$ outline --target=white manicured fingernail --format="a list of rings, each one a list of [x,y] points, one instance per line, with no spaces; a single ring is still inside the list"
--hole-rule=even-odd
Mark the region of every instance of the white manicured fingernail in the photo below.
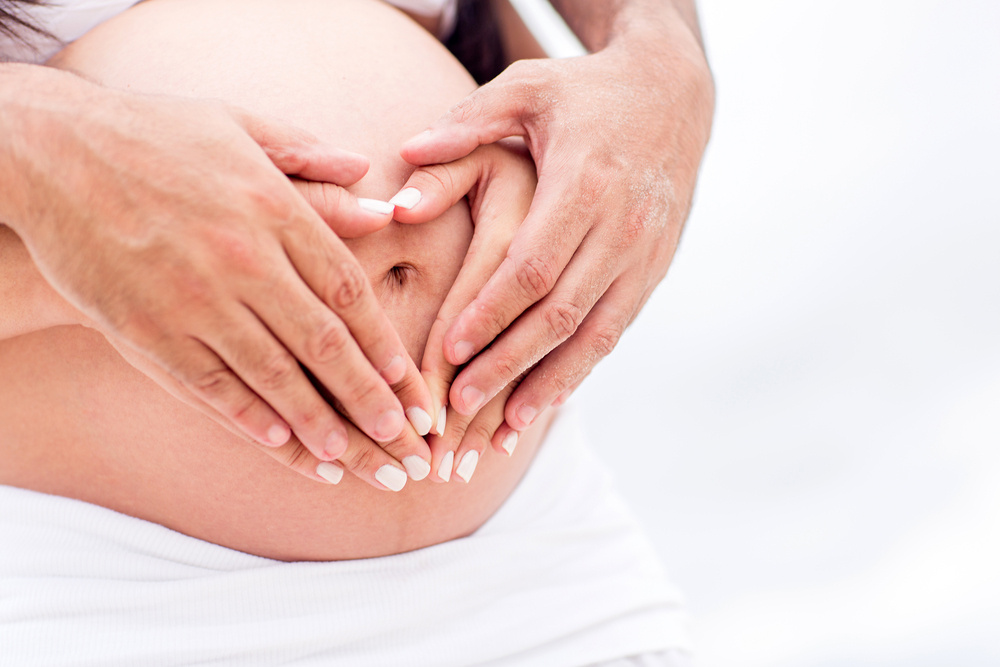
[[[475,349],[472,343],[467,341],[462,340],[457,342],[454,346],[454,351],[458,364],[464,364],[473,356]]]
[[[421,191],[413,187],[407,187],[390,199],[389,203],[397,207],[408,210],[413,208],[421,200],[422,196]]]
[[[381,369],[381,376],[390,384],[394,384],[403,379],[406,371],[406,363],[402,356],[396,354],[386,366]]]
[[[464,455],[455,472],[461,478],[468,483],[474,473],[478,463],[479,455],[477,451],[473,450],[468,452]]]
[[[379,468],[375,475],[376,480],[391,491],[398,492],[404,487],[408,477],[405,471],[392,465],[386,464]]]
[[[416,455],[412,455],[404,458],[402,462],[410,478],[415,481],[419,481],[425,478],[429,475],[431,468],[429,463]]]
[[[436,428],[437,435],[443,436],[445,434],[445,430],[447,421],[447,407],[443,405],[439,412]]]
[[[388,215],[394,213],[394,208],[393,204],[379,200],[363,198],[358,198],[359,207],[366,211],[382,215]]]
[[[430,431],[433,425],[431,417],[426,411],[419,407],[414,406],[407,409],[406,414],[411,424],[420,436],[426,436]]]
[[[502,448],[507,452],[508,456],[512,456],[518,442],[518,433],[515,431],[511,431],[504,439],[502,443]]]
[[[437,474],[440,478],[446,482],[450,481],[453,468],[454,456],[454,452],[450,451],[444,455],[439,466]]]
[[[344,472],[342,468],[329,462],[321,462],[316,469],[316,473],[322,478],[332,484],[337,484],[342,480]]]

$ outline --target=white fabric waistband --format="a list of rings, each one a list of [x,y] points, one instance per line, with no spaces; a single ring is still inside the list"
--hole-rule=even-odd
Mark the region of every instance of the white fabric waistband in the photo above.
[[[559,415],[528,474],[497,514],[472,536],[404,554],[356,561],[284,563],[242,553],[179,534],[164,527],[83,502],[0,485],[0,646],[5,660],[20,666],[208,665],[402,665],[444,667],[451,665],[581,665],[645,652],[689,647],[679,595],[665,580],[652,549],[591,452],[582,443],[583,433],[572,415]]]

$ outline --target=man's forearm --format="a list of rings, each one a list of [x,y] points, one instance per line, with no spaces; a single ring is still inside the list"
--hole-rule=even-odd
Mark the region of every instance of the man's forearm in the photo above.
[[[627,38],[630,33],[635,34],[637,28],[652,26],[662,34],[669,35],[679,29],[688,31],[699,48],[703,50],[703,43],[694,0],[551,0],[552,4],[589,50],[597,52],[619,38]]]

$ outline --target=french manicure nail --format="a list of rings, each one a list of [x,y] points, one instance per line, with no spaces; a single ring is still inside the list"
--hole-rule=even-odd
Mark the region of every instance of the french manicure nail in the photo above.
[[[454,452],[450,451],[443,456],[437,473],[440,478],[446,482],[450,481],[453,468],[454,456]]]
[[[386,366],[381,369],[380,373],[387,383],[394,384],[402,380],[405,375],[406,369],[406,363],[402,356],[396,354],[389,362]]]
[[[389,203],[397,207],[407,210],[411,209],[422,199],[422,194],[419,189],[412,187],[406,187],[388,201]]]
[[[525,427],[530,426],[537,415],[537,409],[527,405],[523,405],[519,408],[518,408],[516,413],[519,419],[524,423]]]
[[[517,445],[518,441],[518,434],[516,431],[512,431],[502,440],[502,448],[506,451],[508,456],[512,456]]]
[[[392,465],[386,464],[379,468],[375,474],[375,480],[390,490],[396,492],[400,491],[404,487],[408,477],[405,471]]]
[[[366,211],[382,215],[388,215],[393,213],[395,207],[390,203],[375,199],[361,198],[357,199],[359,207]]]
[[[338,466],[328,462],[321,462],[316,469],[316,473],[322,478],[332,484],[337,484],[343,479],[344,470]]]
[[[466,363],[473,355],[475,349],[472,342],[462,340],[455,343],[454,348],[454,352],[459,365]]]
[[[379,441],[384,442],[394,439],[401,433],[405,420],[402,412],[394,409],[386,412],[380,417],[375,427],[374,432],[375,439]]]
[[[479,409],[479,408],[485,400],[485,394],[480,390],[470,385],[464,388],[461,393],[462,398],[466,405],[467,410],[473,412]]]
[[[420,436],[425,436],[429,433],[433,423],[431,417],[426,411],[419,407],[414,406],[406,409],[406,414],[410,422],[416,431]]]
[[[291,431],[287,426],[279,424],[273,424],[268,430],[266,436],[266,444],[275,447],[284,445],[289,439],[291,435]]]
[[[428,462],[416,455],[412,455],[404,458],[402,462],[410,478],[415,481],[421,481],[429,475],[431,468]]]
[[[477,451],[471,450],[464,455],[455,472],[461,478],[467,483],[469,482],[476,469],[479,459],[479,455]]]
[[[447,407],[443,405],[439,412],[436,428],[437,435],[443,436],[445,433],[446,424],[447,420]]]

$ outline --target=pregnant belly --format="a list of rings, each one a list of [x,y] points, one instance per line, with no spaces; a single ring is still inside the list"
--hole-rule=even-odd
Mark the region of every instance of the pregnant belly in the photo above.
[[[0,466],[0,483],[80,499],[161,524],[189,535],[241,551],[284,560],[327,560],[370,557],[415,549],[469,534],[493,514],[519,481],[538,446],[541,424],[523,437],[513,460],[487,450],[470,485],[456,480],[448,484],[412,481],[398,494],[378,490],[348,475],[338,486],[321,485],[288,470],[169,395],[124,362],[99,334],[79,327],[61,327],[0,343]]]

